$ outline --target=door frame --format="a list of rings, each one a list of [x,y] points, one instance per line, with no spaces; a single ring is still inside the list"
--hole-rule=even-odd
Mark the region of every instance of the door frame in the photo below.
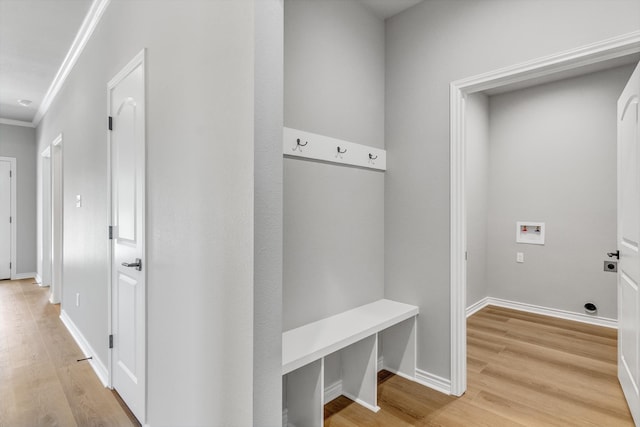
[[[10,190],[11,215],[10,236],[11,241],[10,248],[10,260],[11,264],[10,269],[10,280],[16,280],[16,269],[17,265],[16,261],[17,251],[17,205],[16,207],[17,199],[16,191],[17,187],[16,183],[17,181],[17,160],[13,157],[4,157],[0,156],[0,161],[9,161],[11,171]]]
[[[42,187],[41,194],[41,212],[40,231],[40,256],[41,264],[39,278],[39,286],[48,288],[51,284],[52,258],[51,254],[52,220],[51,216],[52,210],[51,189],[51,175],[52,171],[51,152],[51,146],[47,145],[41,153],[41,165],[40,169],[42,181],[41,182]]]
[[[143,49],[107,83],[107,118],[110,114],[111,106],[111,90],[138,66],[142,66],[143,82],[145,89],[145,104],[146,102],[146,49]],[[113,240],[109,238],[108,249],[108,268],[107,281],[108,288],[107,309],[108,333],[111,337],[113,331],[114,309],[112,283],[113,276],[112,271],[114,258],[113,253],[114,249]],[[107,223],[110,227],[113,223],[112,212],[113,205],[112,170],[112,143],[111,132],[107,129]],[[143,419],[138,420],[144,425],[146,421],[147,391],[147,317],[147,267],[144,271],[145,279],[145,289],[143,313],[144,323],[143,327],[144,333],[144,368],[144,400]],[[141,214],[143,219],[142,236],[142,265],[147,266],[146,259],[146,124],[142,131],[142,136],[145,146],[145,160],[142,173],[145,178],[142,197],[145,202],[142,207]],[[113,390],[113,349],[109,348],[107,368],[108,369],[107,386]]]
[[[63,287],[63,272],[64,208],[64,182],[63,135],[61,132],[51,143],[50,161],[51,181],[51,191],[50,195],[51,205],[51,266],[50,303],[55,304],[62,303]]]
[[[568,77],[575,74],[575,70],[582,69],[593,71],[604,68],[604,64],[613,64],[627,56],[640,53],[640,30],[567,51],[478,75],[450,82],[450,261],[451,380],[451,395],[460,396],[466,391],[467,377],[466,357],[467,353],[466,344],[466,253],[467,243],[465,178],[466,146],[465,123],[467,95],[492,89],[528,83],[540,83],[560,77]]]

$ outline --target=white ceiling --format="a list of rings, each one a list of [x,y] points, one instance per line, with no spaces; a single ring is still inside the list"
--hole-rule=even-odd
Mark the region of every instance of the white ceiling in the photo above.
[[[32,122],[40,104],[67,54],[92,2],[91,0],[0,0],[0,118]],[[34,101],[29,107],[25,108],[17,103],[18,98]]]
[[[424,0],[360,0],[360,2],[370,7],[378,17],[384,20],[401,12],[423,1]]]

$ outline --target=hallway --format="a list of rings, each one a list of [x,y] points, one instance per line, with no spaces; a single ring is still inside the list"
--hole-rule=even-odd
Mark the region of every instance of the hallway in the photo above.
[[[84,356],[59,318],[59,306],[48,303],[49,288],[39,288],[32,279],[12,281],[0,281],[0,426],[138,426],[137,421],[121,405],[116,395],[102,385],[88,363],[76,361]]]

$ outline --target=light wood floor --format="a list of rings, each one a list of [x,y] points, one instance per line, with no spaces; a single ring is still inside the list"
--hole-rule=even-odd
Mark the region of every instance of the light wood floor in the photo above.
[[[460,398],[450,397],[384,371],[379,374],[378,401],[381,410],[375,414],[343,396],[325,405],[325,426],[337,427],[374,426],[593,426],[634,426],[617,379],[616,356],[616,330],[489,306],[468,319],[468,391]]]
[[[30,279],[17,281],[0,281],[0,427],[79,426],[140,426],[128,411],[122,407],[116,395],[108,389],[104,388],[87,362],[77,362],[83,355],[59,318],[59,306],[48,304],[48,288],[40,288]]]

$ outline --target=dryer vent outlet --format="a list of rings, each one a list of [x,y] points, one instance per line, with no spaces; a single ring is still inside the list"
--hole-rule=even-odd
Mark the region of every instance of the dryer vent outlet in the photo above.
[[[592,315],[597,313],[597,309],[596,305],[590,302],[586,303],[585,302],[584,308],[586,313],[588,314],[592,314]]]

